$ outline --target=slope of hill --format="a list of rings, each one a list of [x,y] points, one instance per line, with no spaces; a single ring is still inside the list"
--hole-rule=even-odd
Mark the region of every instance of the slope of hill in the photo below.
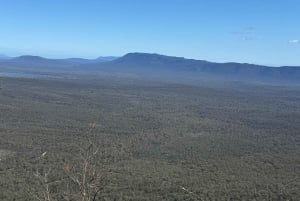
[[[80,66],[80,69],[91,70],[100,70],[108,72],[115,72],[130,73],[150,77],[158,77],[162,78],[166,77],[170,78],[195,79],[232,80],[237,81],[273,82],[284,83],[300,83],[300,67],[273,67],[243,63],[215,63],[202,60],[186,59],[182,57],[174,57],[156,54],[138,53],[129,53],[122,57],[110,62],[90,64]]]
[[[83,64],[98,63],[109,61],[113,61],[113,60],[118,58],[116,57],[99,57],[95,59],[72,58],[62,59],[50,59],[38,56],[26,55],[21,56],[17,57],[9,57],[1,56],[0,54],[0,59],[9,64],[17,65],[22,66],[29,66],[27,65],[39,66],[43,67],[44,66],[50,66],[54,67],[61,66],[71,66]]]
[[[6,55],[2,54],[0,54],[0,60],[5,60],[10,59],[10,57]]]
[[[178,80],[182,79],[187,80],[202,80],[206,79],[222,81],[226,80],[235,81],[258,82],[287,83],[300,83],[300,68],[287,66],[281,67],[273,67],[243,63],[217,63],[200,60],[188,59],[181,57],[175,57],[156,54],[140,53],[129,53],[120,58],[114,57],[101,57],[92,60],[79,58],[61,59],[50,59],[34,56],[24,56],[13,58],[9,60],[0,61],[0,68],[3,69],[28,70],[46,73],[70,73],[79,75],[82,74],[91,75],[104,73],[113,74],[118,73],[165,80]]]

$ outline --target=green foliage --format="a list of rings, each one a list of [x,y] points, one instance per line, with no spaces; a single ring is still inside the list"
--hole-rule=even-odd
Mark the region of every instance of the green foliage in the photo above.
[[[92,164],[100,178],[98,182],[99,193],[96,200],[225,200],[298,200],[300,196],[299,192],[300,158],[300,89],[296,87],[277,87],[258,85],[213,85],[191,86],[175,84],[150,83],[124,80],[69,80],[65,81],[57,80],[9,79],[5,78],[5,86],[0,93],[0,153],[7,153],[0,162],[0,200],[34,200],[36,195],[44,191],[43,182],[35,176],[38,170],[41,176],[49,170],[47,177],[52,200],[70,200],[78,192],[78,186],[71,182],[66,166],[73,167],[73,174],[82,163],[79,157],[81,148],[88,147],[88,139],[93,139],[99,149]],[[87,132],[91,122],[93,127],[93,132]],[[48,153],[41,159],[42,153]]]

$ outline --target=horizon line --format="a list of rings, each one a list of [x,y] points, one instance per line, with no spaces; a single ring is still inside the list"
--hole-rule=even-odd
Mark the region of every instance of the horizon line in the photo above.
[[[225,64],[232,63],[241,64],[245,64],[261,66],[270,67],[300,67],[300,65],[270,65],[254,63],[244,62],[228,61],[224,62],[220,62],[203,59],[187,58],[188,57],[170,55],[158,53],[152,52],[154,53],[146,52],[130,52],[126,53],[121,56],[111,56],[113,55],[107,56],[100,56],[91,58],[81,57],[68,57],[58,58],[45,56],[34,54],[21,54],[17,56],[10,56],[4,53],[0,53],[0,60],[2,56],[4,59],[6,56],[7,60],[8,60],[21,57],[37,57],[45,59],[53,60],[57,60],[76,59],[97,60],[98,59],[102,57],[102,58],[115,57],[116,59],[121,58],[127,55],[132,54],[141,54],[156,55],[170,57],[174,57],[189,60],[202,61],[211,62],[209,63]]]

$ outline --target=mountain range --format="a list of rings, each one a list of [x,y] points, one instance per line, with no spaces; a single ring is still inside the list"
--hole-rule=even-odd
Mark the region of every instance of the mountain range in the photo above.
[[[100,57],[96,59],[68,58],[70,59],[49,59],[41,57],[29,55],[11,58],[0,59],[0,71],[25,71],[49,73],[79,73],[92,74],[99,73],[114,74],[119,73],[151,78],[168,79],[176,79],[195,80],[199,79],[240,81],[255,82],[288,83],[300,83],[300,67],[290,66],[275,67],[243,63],[216,63],[203,60],[187,59],[183,57],[176,57],[157,54],[141,53],[129,53],[121,57]]]

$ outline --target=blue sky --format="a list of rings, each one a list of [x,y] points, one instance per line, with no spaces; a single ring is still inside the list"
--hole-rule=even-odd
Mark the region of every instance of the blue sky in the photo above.
[[[144,52],[155,53],[220,62],[232,61],[273,65],[300,65],[300,0],[294,0],[147,0],[0,0],[0,54],[5,54],[13,56],[28,54],[43,56],[53,58],[78,57],[92,58],[100,56],[120,56],[130,52]]]

